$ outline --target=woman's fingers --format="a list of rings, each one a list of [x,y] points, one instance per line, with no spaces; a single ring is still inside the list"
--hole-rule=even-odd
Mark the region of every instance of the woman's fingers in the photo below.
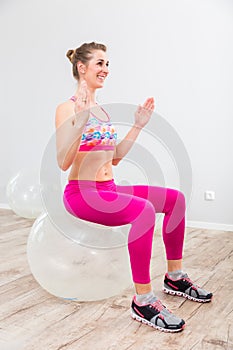
[[[84,101],[87,97],[87,86],[86,81],[83,81],[83,83],[81,87],[82,97],[82,98]]]
[[[80,84],[79,96],[79,100],[82,105],[88,104],[86,103],[90,101],[90,92],[88,88],[87,84],[85,80],[82,80]]]
[[[76,106],[75,110],[77,113],[82,111],[88,109],[90,105],[90,92],[88,88],[88,86],[85,80],[83,80],[80,82],[80,86],[78,96],[76,102]]]
[[[148,98],[143,105],[143,108],[149,110],[154,110],[154,98],[152,97],[150,98]]]
[[[154,98],[152,97],[150,98],[148,98],[145,102],[143,106],[145,108],[146,108],[152,105],[153,103],[154,105]]]
[[[87,88],[87,84],[85,80],[82,80],[80,83],[80,89],[79,89],[81,97],[82,95],[83,97],[85,93],[86,95]]]

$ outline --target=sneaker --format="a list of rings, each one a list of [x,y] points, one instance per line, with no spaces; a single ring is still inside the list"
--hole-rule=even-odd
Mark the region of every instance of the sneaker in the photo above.
[[[204,303],[205,302],[210,302],[212,298],[213,294],[204,290],[197,285],[192,282],[186,273],[184,273],[180,279],[174,280],[166,273],[164,280],[164,286],[163,291],[168,294],[180,296],[182,296],[191,300]]]
[[[181,318],[177,317],[170,312],[161,302],[161,301],[156,298],[155,297],[155,301],[144,305],[139,304],[136,300],[136,294],[133,298],[131,306],[131,317],[136,320],[143,323],[162,331],[169,332],[178,332],[183,330],[185,326],[185,322]]]

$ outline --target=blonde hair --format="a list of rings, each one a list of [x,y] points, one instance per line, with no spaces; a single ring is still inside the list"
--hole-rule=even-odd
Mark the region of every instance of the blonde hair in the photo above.
[[[77,62],[80,61],[84,64],[88,66],[88,63],[92,57],[92,54],[94,50],[101,50],[105,52],[107,51],[107,47],[103,44],[93,42],[89,43],[85,43],[80,46],[80,47],[75,49],[71,49],[67,51],[66,55],[72,64],[73,66],[73,75],[75,79],[79,80],[80,78],[77,66]]]

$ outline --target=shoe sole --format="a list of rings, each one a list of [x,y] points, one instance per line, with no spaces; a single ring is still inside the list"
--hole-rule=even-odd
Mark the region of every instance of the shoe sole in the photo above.
[[[165,287],[164,286],[163,291],[166,293],[172,295],[184,297],[187,299],[197,302],[204,303],[209,302],[213,299],[198,299],[187,294],[179,291],[175,291],[168,289]]]
[[[185,327],[185,323],[181,328],[177,329],[169,329],[158,326],[143,318],[139,316],[132,311],[131,312],[131,317],[135,320],[144,324],[149,325],[149,326],[164,332],[174,333],[175,332],[181,332]]]

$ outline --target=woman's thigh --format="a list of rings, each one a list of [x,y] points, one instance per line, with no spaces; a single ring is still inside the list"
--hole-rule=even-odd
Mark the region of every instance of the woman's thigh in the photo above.
[[[185,198],[182,192],[178,190],[174,189],[161,187],[157,186],[139,185],[123,186],[117,185],[116,189],[118,192],[135,196],[142,198],[151,202],[154,207],[156,213],[165,213],[165,222],[166,230],[170,232],[174,230],[180,223],[184,219],[185,213]]]
[[[84,220],[90,221],[110,226],[116,226],[131,223],[147,213],[154,212],[154,207],[146,198],[142,198],[138,196],[126,193],[121,193],[117,191],[100,191],[92,189],[87,189],[80,191],[76,190],[74,187],[65,192],[63,199],[66,209],[72,214]],[[151,224],[149,217],[148,219],[148,224]]]
[[[177,190],[174,190],[162,187],[157,186],[139,185],[131,185],[125,186],[117,185],[117,190],[119,193],[131,195],[142,198],[146,200],[149,200],[153,205],[155,209],[156,213],[161,213],[165,211],[169,203],[169,200],[171,200],[171,192]]]

